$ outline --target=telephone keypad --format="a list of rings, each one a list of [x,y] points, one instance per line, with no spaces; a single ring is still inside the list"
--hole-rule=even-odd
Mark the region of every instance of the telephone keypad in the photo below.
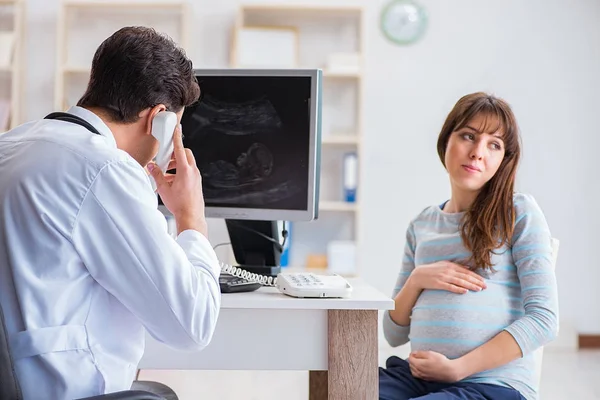
[[[299,274],[297,275],[290,275],[290,279],[291,283],[298,287],[311,287],[324,286],[324,282],[316,276],[312,274]]]

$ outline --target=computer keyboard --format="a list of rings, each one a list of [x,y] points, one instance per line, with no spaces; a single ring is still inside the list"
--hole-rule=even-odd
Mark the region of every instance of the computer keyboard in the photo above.
[[[237,277],[227,274],[220,274],[219,281],[221,293],[251,292],[256,290],[261,287],[261,283],[251,282],[242,278]]]

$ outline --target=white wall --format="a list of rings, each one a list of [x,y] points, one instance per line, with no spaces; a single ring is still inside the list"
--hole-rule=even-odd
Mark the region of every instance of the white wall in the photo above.
[[[600,295],[596,288],[600,278],[598,258],[595,253],[595,244],[600,238],[597,208],[600,203],[599,181],[595,176],[600,168],[596,155],[600,140],[596,118],[599,102],[596,95],[600,87],[600,3],[594,0],[569,1],[569,6],[559,1],[459,1],[431,0],[426,2],[431,15],[431,28],[422,44],[409,48],[396,48],[383,41],[375,28],[369,29],[367,67],[367,123],[369,127],[365,165],[363,229],[367,232],[362,264],[370,271],[364,275],[380,288],[389,290],[401,257],[401,243],[408,220],[426,205],[444,200],[449,192],[446,176],[436,154],[435,141],[444,118],[458,97],[471,91],[488,90],[506,98],[512,105],[522,128],[524,153],[518,188],[534,195],[545,212],[554,236],[561,240],[557,269],[562,321],[573,323],[579,332],[600,333]],[[372,22],[376,17],[379,6],[370,7]],[[394,181],[386,179],[390,176],[399,176]]]
[[[512,104],[522,128],[524,152],[518,188],[535,196],[545,212],[554,236],[561,240],[557,273],[559,282],[561,319],[570,323],[581,333],[600,333],[600,269],[595,247],[600,240],[598,208],[600,204],[599,182],[594,176],[600,171],[600,162],[596,156],[600,143],[597,115],[600,104],[597,95],[600,89],[600,3],[596,0],[509,0],[497,1],[465,0],[421,0],[429,11],[430,27],[423,41],[412,47],[397,47],[384,40],[378,28],[379,13],[385,1],[377,0],[348,2],[329,0],[333,4],[363,4],[367,12],[366,102],[366,124],[362,187],[363,212],[361,221],[363,244],[360,261],[363,277],[386,293],[391,292],[401,259],[405,229],[409,220],[425,206],[443,201],[450,194],[446,176],[436,154],[435,141],[445,116],[459,97],[471,91],[487,90],[504,97]],[[53,109],[57,0],[28,0],[28,64],[26,88],[27,119],[40,118]],[[239,2],[228,0],[190,0],[194,12],[191,37],[197,42],[189,52],[197,67],[222,67],[227,65],[230,28]],[[218,225],[213,232],[214,243],[220,242],[222,231]]]

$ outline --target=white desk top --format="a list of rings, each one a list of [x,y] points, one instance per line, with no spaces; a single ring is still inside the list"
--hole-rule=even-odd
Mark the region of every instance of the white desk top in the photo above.
[[[274,287],[263,287],[253,292],[222,294],[221,312],[211,343],[201,353],[176,351],[157,341],[147,334],[145,353],[139,365],[140,369],[211,370],[324,370],[329,369],[328,352],[328,310],[380,310],[391,309],[395,306],[393,300],[357,278],[348,279],[354,290],[350,298],[344,299],[305,299],[290,297],[281,293]]]
[[[275,287],[263,287],[254,292],[234,293],[222,293],[222,300],[221,309],[298,309],[325,310],[332,309],[355,310],[390,310],[394,308],[394,303],[391,298],[381,293],[358,278],[349,278],[348,281],[353,287],[353,292],[349,298],[296,298],[281,294]]]

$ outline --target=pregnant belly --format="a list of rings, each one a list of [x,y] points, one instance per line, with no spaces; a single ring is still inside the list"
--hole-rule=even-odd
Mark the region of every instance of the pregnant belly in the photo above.
[[[424,290],[412,310],[410,332],[409,336],[412,350],[429,350],[441,353],[450,358],[457,358],[480,346],[495,336],[513,321],[518,318],[518,309],[512,312],[510,302],[504,301],[503,297],[493,293],[471,292],[461,295],[443,291],[431,290]]]

